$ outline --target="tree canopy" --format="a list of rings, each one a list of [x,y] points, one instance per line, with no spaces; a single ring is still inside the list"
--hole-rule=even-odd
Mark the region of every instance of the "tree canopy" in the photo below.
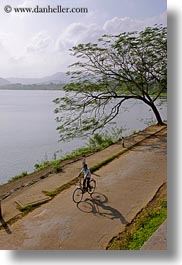
[[[100,38],[97,43],[79,44],[71,49],[71,54],[79,60],[70,66],[71,70],[68,74],[71,76],[71,82],[63,88],[66,93],[65,97],[53,100],[58,106],[55,111],[58,115],[57,120],[60,124],[58,128],[60,135],[60,140],[66,140],[66,139],[90,134],[103,127],[117,116],[122,105],[126,100],[131,99],[141,100],[153,110],[158,124],[163,124],[160,114],[155,104],[161,93],[167,90],[167,28],[156,24],[154,27],[147,27],[144,31],[138,32],[126,32],[116,35],[105,35]]]

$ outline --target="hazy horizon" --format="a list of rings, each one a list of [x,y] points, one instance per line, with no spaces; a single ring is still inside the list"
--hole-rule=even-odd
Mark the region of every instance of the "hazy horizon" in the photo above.
[[[7,79],[5,80],[12,79],[42,79],[48,77],[50,77],[56,74],[61,73],[65,74],[67,73],[62,71],[58,71],[53,73],[52,74],[40,76],[41,77],[32,77],[34,76],[30,77],[18,76],[8,76],[6,77],[0,76],[0,78]]]

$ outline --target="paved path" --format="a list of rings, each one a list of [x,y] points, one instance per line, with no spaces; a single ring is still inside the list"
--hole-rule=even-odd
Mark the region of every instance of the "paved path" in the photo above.
[[[75,187],[74,186],[69,189],[64,191],[49,202],[30,213],[10,226],[5,223],[8,212],[3,212],[5,220],[3,226],[5,228],[0,230],[0,249],[105,249],[109,240],[123,229],[127,223],[131,221],[140,210],[149,202],[156,192],[159,187],[166,181],[166,128],[153,137],[147,139],[131,150],[113,161],[96,172],[95,178],[97,182],[97,189],[91,198],[86,193],[82,202],[77,205],[72,202],[72,194]],[[24,196],[26,201],[29,198],[28,193],[40,196],[39,190],[55,188],[54,176],[52,176],[52,180],[49,178],[34,185],[23,192],[16,193],[5,200],[4,205],[16,200]],[[78,169],[75,173],[79,172],[80,166],[74,166]],[[91,157],[87,164],[91,164]]]

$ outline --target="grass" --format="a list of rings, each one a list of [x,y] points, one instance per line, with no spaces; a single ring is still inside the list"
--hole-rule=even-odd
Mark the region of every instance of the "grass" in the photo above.
[[[77,183],[79,179],[79,177],[78,177],[74,179],[69,182],[64,184],[61,186],[59,186],[59,187],[52,191],[45,191],[47,190],[42,191],[44,194],[52,198],[53,198],[57,195],[64,190],[68,189],[69,188],[73,185]]]
[[[135,146],[139,144],[139,142],[138,142],[127,148],[125,148],[119,152],[102,161],[101,162],[94,165],[95,166],[90,167],[90,169],[92,173],[96,171],[113,160],[117,158],[121,155],[133,148]],[[74,184],[76,184],[79,178],[80,177],[77,177],[75,178],[69,182],[61,186],[54,190],[50,191],[43,191],[47,196],[54,197],[64,190],[69,188],[70,187]],[[146,136],[149,137],[151,136]]]
[[[69,188],[73,185],[77,183],[79,179],[79,176],[75,178],[69,182],[61,186],[60,186],[54,190],[52,191],[41,191],[46,195],[52,197],[54,197],[64,190]],[[90,167],[91,172],[94,173],[92,172],[96,171],[103,166],[107,164],[125,152],[129,150],[130,149],[126,148],[125,149],[118,153],[114,155],[99,163],[98,163],[92,167]]]
[[[24,177],[28,175],[27,171],[26,171],[22,172],[22,173],[11,178],[8,182],[9,183],[13,181]]]
[[[43,204],[47,203],[47,200],[43,200],[45,201],[38,201],[35,203],[24,206],[18,206],[18,208],[22,213],[26,214],[32,211]]]
[[[117,131],[113,131],[113,135],[112,136],[107,133],[107,132],[102,135],[100,134],[95,134],[91,139],[90,137],[89,142],[87,146],[85,147],[79,148],[75,150],[67,155],[62,157],[61,159],[49,161],[45,161],[42,163],[37,163],[34,165],[35,171],[38,171],[43,169],[49,166],[52,167],[54,172],[57,173],[61,171],[61,168],[60,163],[65,161],[67,160],[74,159],[83,155],[99,151],[115,143],[119,140],[119,134],[120,134],[122,130],[121,129]]]
[[[160,94],[160,98],[167,98],[167,92],[163,92]]]
[[[128,148],[123,149],[121,152],[119,152],[108,158],[99,163],[98,163],[92,167],[90,168],[91,172],[93,172],[97,170],[103,166],[107,164],[124,153],[130,149]]]
[[[132,222],[131,224],[127,225],[125,231],[121,232],[119,235],[112,239],[108,245],[107,249],[110,250],[139,250],[143,245],[157,229],[166,219],[167,217],[167,201],[166,188],[166,184],[164,184],[159,190],[153,200],[138,214]]]
[[[129,249],[134,250],[140,249],[145,242],[157,229],[165,220],[167,217],[167,205],[166,201],[162,201],[159,207],[156,208],[151,211],[146,211],[145,216],[138,224],[135,230],[132,234],[129,234]]]
[[[54,173],[58,173],[62,171],[61,162],[65,162],[64,161],[73,159],[78,158],[81,156],[102,150],[107,147],[118,142],[120,138],[122,131],[122,129],[112,129],[111,135],[107,132],[106,131],[103,135],[97,134],[96,134],[91,138],[90,139],[88,145],[85,147],[79,148],[77,149],[65,156],[60,159],[55,159],[51,161],[44,161],[41,163],[36,163],[34,166],[35,169],[34,172],[37,172],[46,168],[51,167],[50,171]],[[114,159],[123,153],[123,150],[122,152],[117,154],[112,157],[109,158],[92,168],[92,172],[98,169],[102,166],[106,164]],[[28,175],[28,173],[26,172],[22,172],[21,174],[13,177],[7,182],[9,182],[22,178]],[[130,149],[129,147],[127,150],[125,148],[124,152]],[[133,131],[133,134],[137,132]]]
[[[124,241],[124,243],[121,243],[121,239],[113,240],[111,245],[110,243],[107,249],[139,249],[140,247],[143,243],[148,238],[164,219],[165,214],[163,212],[163,219],[161,219],[157,213],[153,212],[154,213],[149,213],[148,218],[153,215],[153,218],[155,215],[155,220],[151,221],[151,223],[146,221],[146,222],[141,223],[141,227],[145,227],[146,230],[147,228],[147,233],[145,230],[144,234],[140,234],[141,229],[139,228],[136,229],[136,232],[130,233],[132,232],[127,232]],[[76,178],[52,191],[43,191],[44,193],[52,199],[53,198],[62,191],[67,189],[78,182],[79,178],[80,177],[76,177]],[[92,172],[96,171],[97,170],[104,165],[105,165],[119,156],[132,148],[133,146],[132,147],[123,149],[122,151],[112,156],[90,168]],[[46,201],[44,202],[38,202],[21,208],[22,213],[27,214],[27,213],[32,211],[36,208],[45,203],[46,203]],[[87,153],[89,148],[90,151],[90,147],[86,147],[88,148],[81,148],[75,151],[70,155],[77,156],[81,153],[85,152]],[[60,169],[60,160],[56,160],[51,162],[55,164],[55,171],[57,166],[59,171]],[[15,176],[15,178],[19,178],[24,176],[27,175],[27,172],[22,172],[22,174],[18,176]],[[167,208],[166,205],[167,206],[165,199],[161,204],[162,208]],[[103,144],[105,146],[106,143],[102,144],[101,144],[99,148],[103,148]],[[113,143],[109,142],[108,145],[112,144]],[[166,210],[166,217],[167,215],[167,209]],[[47,163],[46,166],[48,166]]]

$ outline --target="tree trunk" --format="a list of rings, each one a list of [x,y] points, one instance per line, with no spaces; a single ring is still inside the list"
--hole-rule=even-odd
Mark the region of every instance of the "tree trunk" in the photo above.
[[[159,112],[157,108],[154,103],[150,103],[149,105],[152,109],[154,113],[158,123],[158,125],[164,125],[163,121],[162,120]]]

